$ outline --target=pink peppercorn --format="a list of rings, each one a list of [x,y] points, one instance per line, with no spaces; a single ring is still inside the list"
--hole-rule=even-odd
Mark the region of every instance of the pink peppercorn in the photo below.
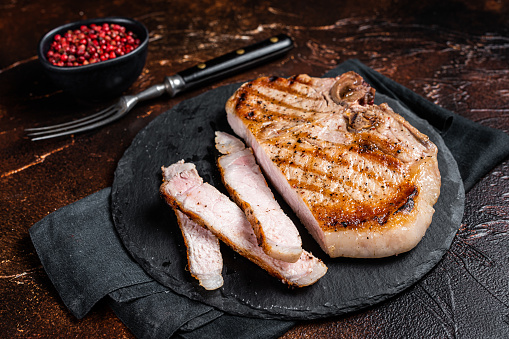
[[[111,24],[105,23],[101,25],[92,24],[88,26],[83,25],[74,31],[70,30],[63,34],[56,34],[46,55],[49,62],[56,66],[80,66],[116,58],[132,51],[140,45],[140,40],[136,38],[133,32],[129,31],[123,26],[116,24]]]

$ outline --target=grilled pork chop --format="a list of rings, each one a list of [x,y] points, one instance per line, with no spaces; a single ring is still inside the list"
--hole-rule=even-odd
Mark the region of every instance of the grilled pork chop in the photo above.
[[[251,226],[244,213],[235,203],[208,183],[204,183],[193,164],[180,161],[168,167],[163,167],[163,183],[160,188],[160,193],[167,203],[187,214],[190,218],[211,230],[217,237],[239,253],[264,269],[285,283],[294,286],[300,287],[313,284],[325,274],[327,269],[323,262],[306,251],[302,251],[300,258],[294,263],[290,263],[269,257],[257,243],[256,237]]]
[[[292,221],[283,211],[275,199],[260,169],[250,148],[245,148],[244,142],[229,134],[221,132],[216,132],[215,146],[223,155],[217,161],[224,183],[231,197],[244,212],[251,225],[260,245],[266,253],[273,258],[289,262],[295,262],[300,258],[302,251],[302,243],[298,230]]]
[[[418,244],[431,222],[435,204],[440,193],[441,180],[437,162],[437,148],[432,142],[386,104],[373,105],[375,91],[356,72],[349,72],[335,78],[314,78],[303,74],[289,78],[263,77],[242,85],[227,102],[226,107],[228,121],[233,130],[252,148],[258,162],[268,177],[326,253],[332,257],[342,256],[364,258],[386,257],[408,251]]]
[[[220,247],[218,239],[212,232],[193,221],[186,215],[177,209],[174,209],[187,249],[188,265],[191,275],[197,279],[201,285],[207,290],[215,290],[223,285],[223,279],[221,274],[223,266],[222,256],[220,251]]]

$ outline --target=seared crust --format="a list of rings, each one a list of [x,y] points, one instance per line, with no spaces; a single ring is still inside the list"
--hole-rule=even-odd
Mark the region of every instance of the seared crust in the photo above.
[[[410,248],[399,243],[391,248],[391,238],[396,234],[391,228],[404,229],[415,225],[416,234],[409,235],[407,241],[412,247],[416,245],[415,235],[422,237],[431,220],[422,213],[433,214],[432,206],[438,198],[440,186],[436,147],[432,142],[386,104],[372,105],[373,90],[355,73],[349,72],[337,78],[313,78],[302,74],[291,78],[263,77],[242,85],[226,104],[229,122],[234,131],[252,147],[258,161],[271,180],[326,252],[332,256],[377,257],[392,255],[406,251]],[[346,233],[355,241],[350,245],[341,243],[333,233]],[[417,224],[423,221],[426,225]]]
[[[302,287],[313,284],[326,273],[327,268],[322,261],[304,250],[296,263],[290,263],[268,257],[256,244],[252,244],[251,238],[255,238],[253,232],[242,211],[232,202],[209,184],[202,182],[193,165],[182,161],[171,166],[176,166],[177,176],[185,176],[183,183],[176,183],[168,181],[165,175],[159,190],[161,197],[171,206],[183,212],[193,221],[207,228],[226,244],[238,253],[247,258],[281,281],[291,286]],[[206,206],[211,200],[217,205],[222,205],[222,211],[228,211],[233,213],[225,216],[226,220],[231,220],[234,224],[222,225],[217,224],[218,219],[214,219],[215,224],[207,221],[203,216],[216,214]],[[202,199],[194,194],[205,194]],[[191,200],[197,199],[191,202],[186,202],[192,194]],[[182,187],[185,191],[194,191],[192,193],[181,191]],[[168,169],[163,167],[163,173]]]

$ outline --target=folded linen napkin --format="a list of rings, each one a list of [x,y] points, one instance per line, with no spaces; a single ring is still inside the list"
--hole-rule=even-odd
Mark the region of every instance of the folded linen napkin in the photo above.
[[[295,325],[295,321],[265,320],[229,315],[203,304],[178,295],[149,277],[126,251],[117,234],[111,218],[110,207],[110,188],[106,188],[81,200],[62,208],[41,220],[30,229],[30,235],[43,266],[67,308],[78,318],[83,318],[99,300],[105,299],[117,315],[138,338],[166,338],[173,337],[196,338],[208,337],[219,338],[269,338],[278,337]],[[491,169],[509,156],[509,136],[501,131],[482,126],[433,104],[409,90],[369,68],[356,60],[349,60],[324,76],[333,76],[352,70],[360,74],[379,92],[395,99],[439,130],[446,144],[456,159],[467,191]]]

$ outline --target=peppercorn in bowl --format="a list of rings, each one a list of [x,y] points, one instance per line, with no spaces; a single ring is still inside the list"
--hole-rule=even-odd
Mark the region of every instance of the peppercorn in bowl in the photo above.
[[[130,87],[139,76],[145,64],[148,50],[148,30],[143,24],[133,19],[120,17],[108,17],[87,20],[65,24],[50,31],[43,36],[38,45],[38,57],[46,73],[55,85],[77,98],[92,101],[99,101],[108,99],[118,96]]]

